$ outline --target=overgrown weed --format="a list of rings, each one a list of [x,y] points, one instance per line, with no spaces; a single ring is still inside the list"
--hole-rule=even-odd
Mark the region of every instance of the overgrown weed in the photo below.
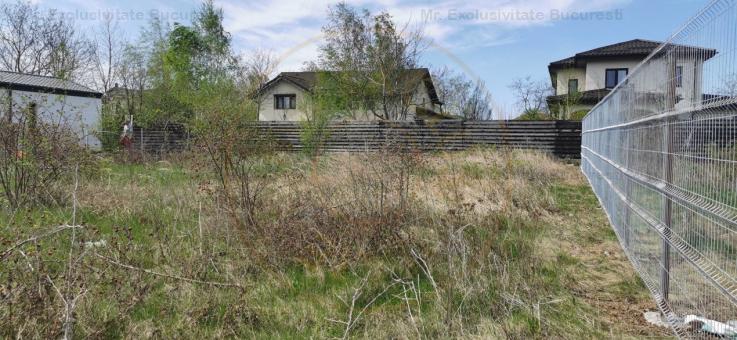
[[[246,232],[224,203],[223,190],[206,159],[195,157],[137,165],[103,162],[100,173],[81,178],[77,219],[84,228],[77,233],[78,280],[85,283],[86,292],[76,309],[74,332],[77,337],[253,337],[526,338],[584,338],[623,335],[664,334],[644,325],[619,323],[616,319],[599,316],[598,293],[637,306],[653,306],[623,256],[605,258],[595,247],[605,247],[607,253],[616,252],[618,247],[592,197],[576,168],[539,153],[480,149],[461,153],[429,155],[393,152],[362,154],[331,154],[314,159],[299,155],[273,154],[251,158],[251,173],[269,186],[251,213],[259,231]],[[49,282],[63,279],[69,239],[65,233],[24,245],[4,259],[0,277],[3,303],[1,328],[3,336],[57,337],[63,327],[61,303]],[[0,219],[3,249],[72,218],[70,210],[60,207],[38,207]],[[604,294],[588,282],[598,279],[597,285],[609,287]],[[576,246],[576,237],[595,241]],[[610,274],[612,264],[622,273],[619,277]]]

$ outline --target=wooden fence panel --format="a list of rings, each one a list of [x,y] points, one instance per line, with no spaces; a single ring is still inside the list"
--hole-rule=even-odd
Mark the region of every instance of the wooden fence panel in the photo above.
[[[325,131],[326,137],[322,144],[322,149],[331,152],[346,151],[351,152],[374,151],[390,145],[404,147],[424,151],[454,151],[482,145],[540,150],[565,158],[579,158],[581,150],[581,123],[569,121],[432,121],[397,122],[375,121],[373,122],[340,122],[330,123]],[[301,137],[302,123],[294,122],[251,122],[246,126],[258,129],[264,137],[273,141],[280,150],[299,150],[303,148]],[[181,150],[187,143],[188,135],[181,130],[170,131],[142,130],[136,129],[134,133],[134,142],[138,148],[143,143],[142,149],[151,152],[172,151]]]

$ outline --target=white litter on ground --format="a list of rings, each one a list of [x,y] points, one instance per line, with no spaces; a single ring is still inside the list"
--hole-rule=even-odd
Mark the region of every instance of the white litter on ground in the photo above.
[[[659,312],[645,312],[643,314],[646,321],[651,324],[659,327],[666,328],[670,327],[670,326],[667,321],[663,318],[661,313]]]
[[[86,248],[92,248],[105,247],[107,244],[105,240],[103,239],[104,240],[96,241],[92,242],[94,241],[85,242],[84,244]]]
[[[726,337],[733,339],[737,339],[737,328],[721,322],[717,321],[711,320],[693,315],[689,315],[684,318],[684,324],[688,326],[692,326],[693,329],[700,329],[701,331],[709,333],[717,336]]]
[[[708,319],[694,315],[688,315],[683,320],[683,325],[691,330],[705,332],[720,337],[737,340],[737,321],[729,321],[726,323]],[[645,320],[649,323],[656,326],[666,328],[670,327],[669,323],[664,319],[663,315],[659,312],[648,311],[643,313]]]

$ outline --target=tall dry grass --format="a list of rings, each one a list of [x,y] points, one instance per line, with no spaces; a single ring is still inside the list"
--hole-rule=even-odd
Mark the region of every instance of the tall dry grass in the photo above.
[[[536,152],[480,149],[462,153],[429,155],[408,153],[334,154],[314,159],[279,153],[246,158],[250,185],[261,193],[251,201],[248,224],[229,203],[222,183],[199,154],[178,158],[176,163],[162,162],[134,165],[102,161],[99,173],[81,178],[78,191],[77,232],[74,243],[75,279],[81,293],[73,316],[75,337],[338,337],[443,338],[472,337],[527,338],[607,336],[612,330],[627,329],[593,316],[591,304],[580,302],[572,288],[578,266],[574,261],[551,250],[551,226],[569,217],[563,212],[557,187],[576,188],[585,186],[577,168]],[[64,302],[53,286],[67,281],[69,233],[62,232],[21,245],[4,257],[0,277],[4,309],[0,307],[0,330],[5,337],[59,337],[64,328]],[[33,209],[2,220],[2,246],[43,234],[50,226],[72,219],[70,209]],[[240,188],[235,180],[227,190]]]

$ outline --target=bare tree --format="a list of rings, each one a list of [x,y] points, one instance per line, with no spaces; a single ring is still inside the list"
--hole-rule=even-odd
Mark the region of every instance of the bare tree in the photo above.
[[[121,36],[118,23],[113,20],[112,16],[107,16],[96,33],[95,66],[94,76],[97,87],[105,93],[119,80],[121,63],[123,51],[125,44],[117,38]]]
[[[144,91],[148,84],[148,61],[146,57],[145,52],[133,45],[127,45],[124,49],[121,58],[120,65],[117,76],[122,83],[123,93],[123,98],[128,115],[133,115],[142,111],[144,100]]]
[[[64,19],[64,17],[52,12],[45,16],[40,13],[37,6],[26,2],[19,1],[14,3],[6,3],[0,4],[0,67],[7,70],[23,73],[54,76],[59,77],[73,79],[83,76],[94,55],[94,46],[86,37],[75,30],[73,23]]]
[[[32,74],[41,73],[44,67],[41,56],[45,47],[40,41],[39,35],[43,29],[44,23],[38,11],[38,8],[25,3],[18,2],[14,4],[8,3],[0,4],[0,65],[3,69],[23,73],[30,73]]]
[[[437,93],[440,101],[444,103],[444,112],[453,115],[461,117],[468,120],[485,120],[492,119],[495,113],[494,103],[491,94],[487,89],[483,81],[479,79],[474,81],[463,75],[455,72],[444,66],[444,67],[433,70],[433,77]]]
[[[258,89],[268,82],[270,78],[276,69],[277,61],[273,53],[269,51],[257,50],[251,54],[244,64],[244,72],[246,87],[253,89]]]
[[[48,53],[47,58],[46,69],[42,71],[46,75],[67,79],[81,79],[90,74],[92,68],[95,52],[95,47],[91,40],[76,30],[72,22],[67,21],[61,16],[57,16],[53,11],[45,20],[45,27],[43,31],[43,43],[46,47]]]
[[[493,119],[495,113],[492,95],[487,89],[485,84],[482,80],[478,79],[473,85],[470,92],[467,93],[467,99],[465,102],[463,113],[464,118],[468,120],[488,120]]]
[[[715,92],[719,94],[724,96],[733,97],[737,96],[737,74],[732,73],[724,75],[722,82],[721,80],[721,85],[717,87]]]
[[[277,66],[277,59],[271,51],[257,50],[251,54],[241,67],[242,69],[240,79],[239,87],[243,89],[246,95],[253,99],[258,112],[265,98],[258,93],[269,80],[272,75],[275,71]]]
[[[526,76],[528,77],[516,79],[509,87],[513,92],[517,100],[517,104],[523,112],[548,112],[546,98],[552,94],[552,89],[548,82],[543,80],[536,81],[530,76]]]

